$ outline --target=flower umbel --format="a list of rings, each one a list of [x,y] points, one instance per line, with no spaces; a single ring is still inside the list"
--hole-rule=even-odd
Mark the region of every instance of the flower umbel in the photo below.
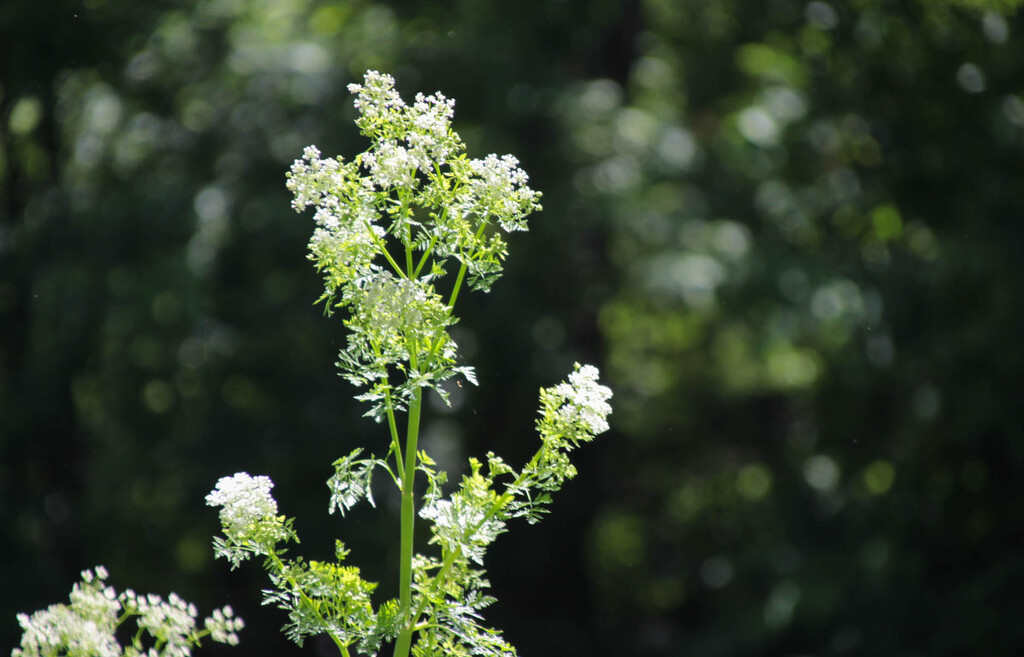
[[[234,566],[253,555],[266,555],[271,553],[278,542],[295,537],[289,526],[282,518],[277,516],[277,504],[270,493],[274,484],[267,476],[252,477],[248,473],[242,472],[229,477],[223,477],[216,483],[216,488],[205,497],[208,506],[221,507],[220,518],[226,538],[217,538],[216,555],[226,557]]]
[[[217,482],[215,490],[207,495],[206,500],[209,506],[221,506],[220,519],[226,531],[231,535],[240,537],[245,535],[253,525],[275,518],[277,511],[277,503],[270,494],[273,484],[269,477],[263,476],[252,477],[247,473],[242,472],[229,477],[223,477]]]
[[[581,365],[576,362],[574,372],[569,375],[569,382],[557,385],[554,389],[555,394],[563,398],[564,402],[559,411],[560,416],[567,422],[577,425],[594,435],[602,433],[609,429],[607,418],[612,410],[608,401],[612,395],[611,389],[597,383],[600,374],[597,368],[591,365]]]
[[[108,574],[104,566],[97,566],[95,570],[82,571],[82,581],[74,585],[70,598],[70,605],[57,604],[31,614],[18,614],[18,621],[23,630],[21,645],[12,651],[12,657],[158,657],[190,657],[192,648],[199,645],[202,638],[209,635],[213,641],[234,645],[238,643],[237,631],[245,627],[242,619],[234,616],[230,605],[214,611],[212,616],[205,619],[205,630],[196,629],[197,608],[172,592],[166,601],[156,594],[140,595],[129,589],[119,595],[112,586],[105,585]],[[122,647],[115,636],[116,629],[130,617],[136,617],[138,629],[129,645]]]
[[[393,401],[401,409],[411,404],[416,391],[427,386],[446,398],[440,383],[461,373],[471,380],[471,370],[456,365],[455,350],[446,330],[456,321],[452,310],[463,286],[485,291],[500,277],[507,251],[502,233],[527,230],[526,216],[540,208],[540,193],[529,188],[527,175],[514,156],[490,154],[481,159],[467,159],[464,144],[451,126],[455,103],[439,92],[429,95],[418,94],[411,105],[402,100],[390,75],[368,70],[362,83],[348,85],[360,115],[356,123],[371,145],[348,162],[339,157],[325,159],[314,145],[306,148],[287,174],[287,185],[294,195],[293,206],[298,212],[313,205],[316,226],[309,244],[309,257],[324,276],[324,295],[328,314],[342,307],[351,313],[345,323],[352,333],[337,362],[344,376],[355,385],[370,388],[358,398],[373,404],[368,414],[381,421]],[[439,284],[453,264],[458,269],[451,286]],[[381,304],[381,291],[392,301]]]

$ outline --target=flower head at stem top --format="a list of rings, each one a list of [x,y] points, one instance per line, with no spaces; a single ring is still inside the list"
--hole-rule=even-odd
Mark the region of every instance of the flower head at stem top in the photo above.
[[[241,472],[229,477],[219,479],[214,490],[206,496],[208,506],[221,506],[220,517],[226,531],[235,536],[243,536],[257,523],[274,518],[277,512],[277,505],[270,493],[274,483],[266,476],[251,477],[248,473]]]
[[[315,146],[308,146],[287,174],[287,185],[294,195],[293,207],[298,211],[314,205],[316,226],[309,244],[309,257],[324,276],[324,300],[328,314],[339,308],[349,312],[345,325],[351,332],[337,362],[346,380],[369,389],[357,398],[373,404],[368,414],[381,421],[390,411],[408,408],[419,388],[431,388],[446,399],[441,382],[461,373],[472,382],[472,369],[457,364],[456,345],[446,331],[455,323],[454,306],[462,287],[485,291],[500,277],[507,251],[503,233],[527,230],[527,216],[540,208],[540,194],[528,186],[529,179],[515,156],[490,154],[481,159],[468,159],[461,139],[451,126],[455,103],[439,92],[430,95],[418,94],[410,105],[396,91],[392,76],[369,70],[361,83],[349,84],[360,117],[355,121],[371,145],[352,159],[324,158]],[[458,269],[453,282],[442,281],[453,264]]]
[[[274,546],[279,542],[295,536],[281,516],[277,516],[277,504],[270,493],[273,483],[266,475],[253,477],[243,471],[217,481],[216,488],[206,496],[207,506],[222,507],[219,515],[226,538],[217,539],[216,556],[226,556],[235,566],[252,555],[270,555],[274,550]]]
[[[600,374],[597,368],[591,365],[582,365],[575,363],[574,372],[569,374],[568,383],[559,383],[552,391],[564,401],[558,411],[559,416],[564,422],[577,426],[593,436],[609,430],[607,419],[612,410],[608,401],[612,396],[612,391],[607,387],[598,383]]]

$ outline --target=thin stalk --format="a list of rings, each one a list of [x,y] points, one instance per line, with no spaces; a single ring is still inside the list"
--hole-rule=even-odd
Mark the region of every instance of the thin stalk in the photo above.
[[[276,552],[272,551],[267,556],[268,561],[273,565],[274,569],[284,577],[290,585],[292,590],[298,593],[303,600],[312,604],[312,601],[303,589],[297,585],[294,578],[287,574],[284,564]],[[343,644],[334,634],[328,633],[339,649],[343,657],[351,657],[347,648],[347,644]],[[311,609],[321,623],[325,623],[325,620],[316,605],[310,604]]]
[[[449,308],[453,308],[456,301],[467,270],[467,266],[465,262],[462,263],[448,303]],[[481,237],[487,224],[486,219],[481,222],[474,239],[475,242]]]
[[[407,191],[404,193],[400,193],[401,197],[401,205],[400,214],[404,220],[405,232],[402,238],[406,256],[406,278],[413,278],[412,247],[412,228],[410,223],[409,196]]]
[[[418,278],[423,268],[432,252],[439,236],[436,230],[434,230],[431,239],[413,273],[413,278]],[[442,209],[441,217],[436,221],[439,223],[443,223],[448,212],[447,208]]]
[[[412,275],[412,278],[419,278],[420,273],[422,270],[432,252],[438,238],[436,234],[431,239],[431,240],[424,252]]]
[[[444,582],[443,577],[446,577],[448,569],[452,566],[457,556],[461,555],[461,547],[455,551],[447,553],[444,558],[444,562],[433,579],[436,582]],[[424,597],[412,615],[414,625],[418,621],[419,617],[424,613],[428,600]],[[434,616],[432,611],[431,617]]]
[[[398,473],[404,472],[404,466],[401,451],[401,446],[397,428],[390,388],[385,388],[385,403],[387,412],[388,424],[392,442],[392,450],[395,454]]]
[[[448,304],[449,308],[453,308],[456,301],[467,270],[467,265],[462,262]]]
[[[371,225],[368,221],[364,220],[364,225],[368,234],[378,247],[379,250],[392,267],[397,274],[402,277],[406,277],[406,272],[397,264],[388,251],[385,243],[373,231]]]
[[[406,255],[407,278],[414,278],[413,255],[413,251],[411,231],[411,227],[408,223],[406,226],[406,234],[404,240]]]

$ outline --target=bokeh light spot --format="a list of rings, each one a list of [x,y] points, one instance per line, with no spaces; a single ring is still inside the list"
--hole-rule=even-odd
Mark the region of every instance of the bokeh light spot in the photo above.
[[[864,472],[864,483],[868,491],[875,495],[882,495],[888,492],[891,488],[894,482],[896,472],[895,468],[891,462],[883,459],[875,461],[866,468]]]
[[[736,488],[741,497],[753,502],[759,501],[768,495],[772,487],[773,479],[771,471],[763,464],[758,463],[745,466],[738,471],[736,482]]]
[[[813,488],[821,492],[832,492],[838,485],[842,474],[839,466],[834,459],[825,455],[819,454],[810,457],[804,462],[803,473],[806,482]]]

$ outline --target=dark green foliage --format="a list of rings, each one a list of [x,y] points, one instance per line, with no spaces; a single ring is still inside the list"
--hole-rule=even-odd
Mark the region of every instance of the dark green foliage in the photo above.
[[[470,300],[453,334],[480,375],[481,388],[449,390],[461,430],[439,403],[423,433],[455,463],[492,450],[517,464],[530,458],[533,391],[577,361],[603,360],[617,396],[612,433],[581,458],[580,473],[553,504],[560,519],[499,537],[489,553],[490,586],[500,600],[487,617],[523,655],[902,655],[1014,654],[1024,642],[1021,492],[1013,479],[1024,463],[1019,391],[1024,197],[1024,25],[1014,2],[649,0],[632,2],[418,3],[326,2],[36,3],[18,0],[0,4],[0,586],[0,648],[17,644],[15,615],[62,600],[81,568],[105,562],[123,587],[179,593],[205,610],[229,601],[249,623],[240,636],[246,654],[294,654],[275,613],[251,598],[261,573],[225,574],[208,547],[217,524],[202,499],[218,476],[241,469],[272,475],[288,509],[322,509],[329,461],[373,441],[379,427],[361,421],[348,385],[323,364],[343,346],[343,333],[309,303],[322,285],[303,258],[310,225],[291,211],[283,173],[308,143],[334,154],[363,151],[345,86],[370,66],[395,72],[401,88],[439,90],[459,100],[456,128],[479,152],[517,152],[545,203],[493,293]],[[358,507],[349,510],[340,533],[355,553],[380,555],[380,564],[359,563],[382,601],[394,591],[391,532]],[[336,527],[298,527],[311,557],[330,559]]]

